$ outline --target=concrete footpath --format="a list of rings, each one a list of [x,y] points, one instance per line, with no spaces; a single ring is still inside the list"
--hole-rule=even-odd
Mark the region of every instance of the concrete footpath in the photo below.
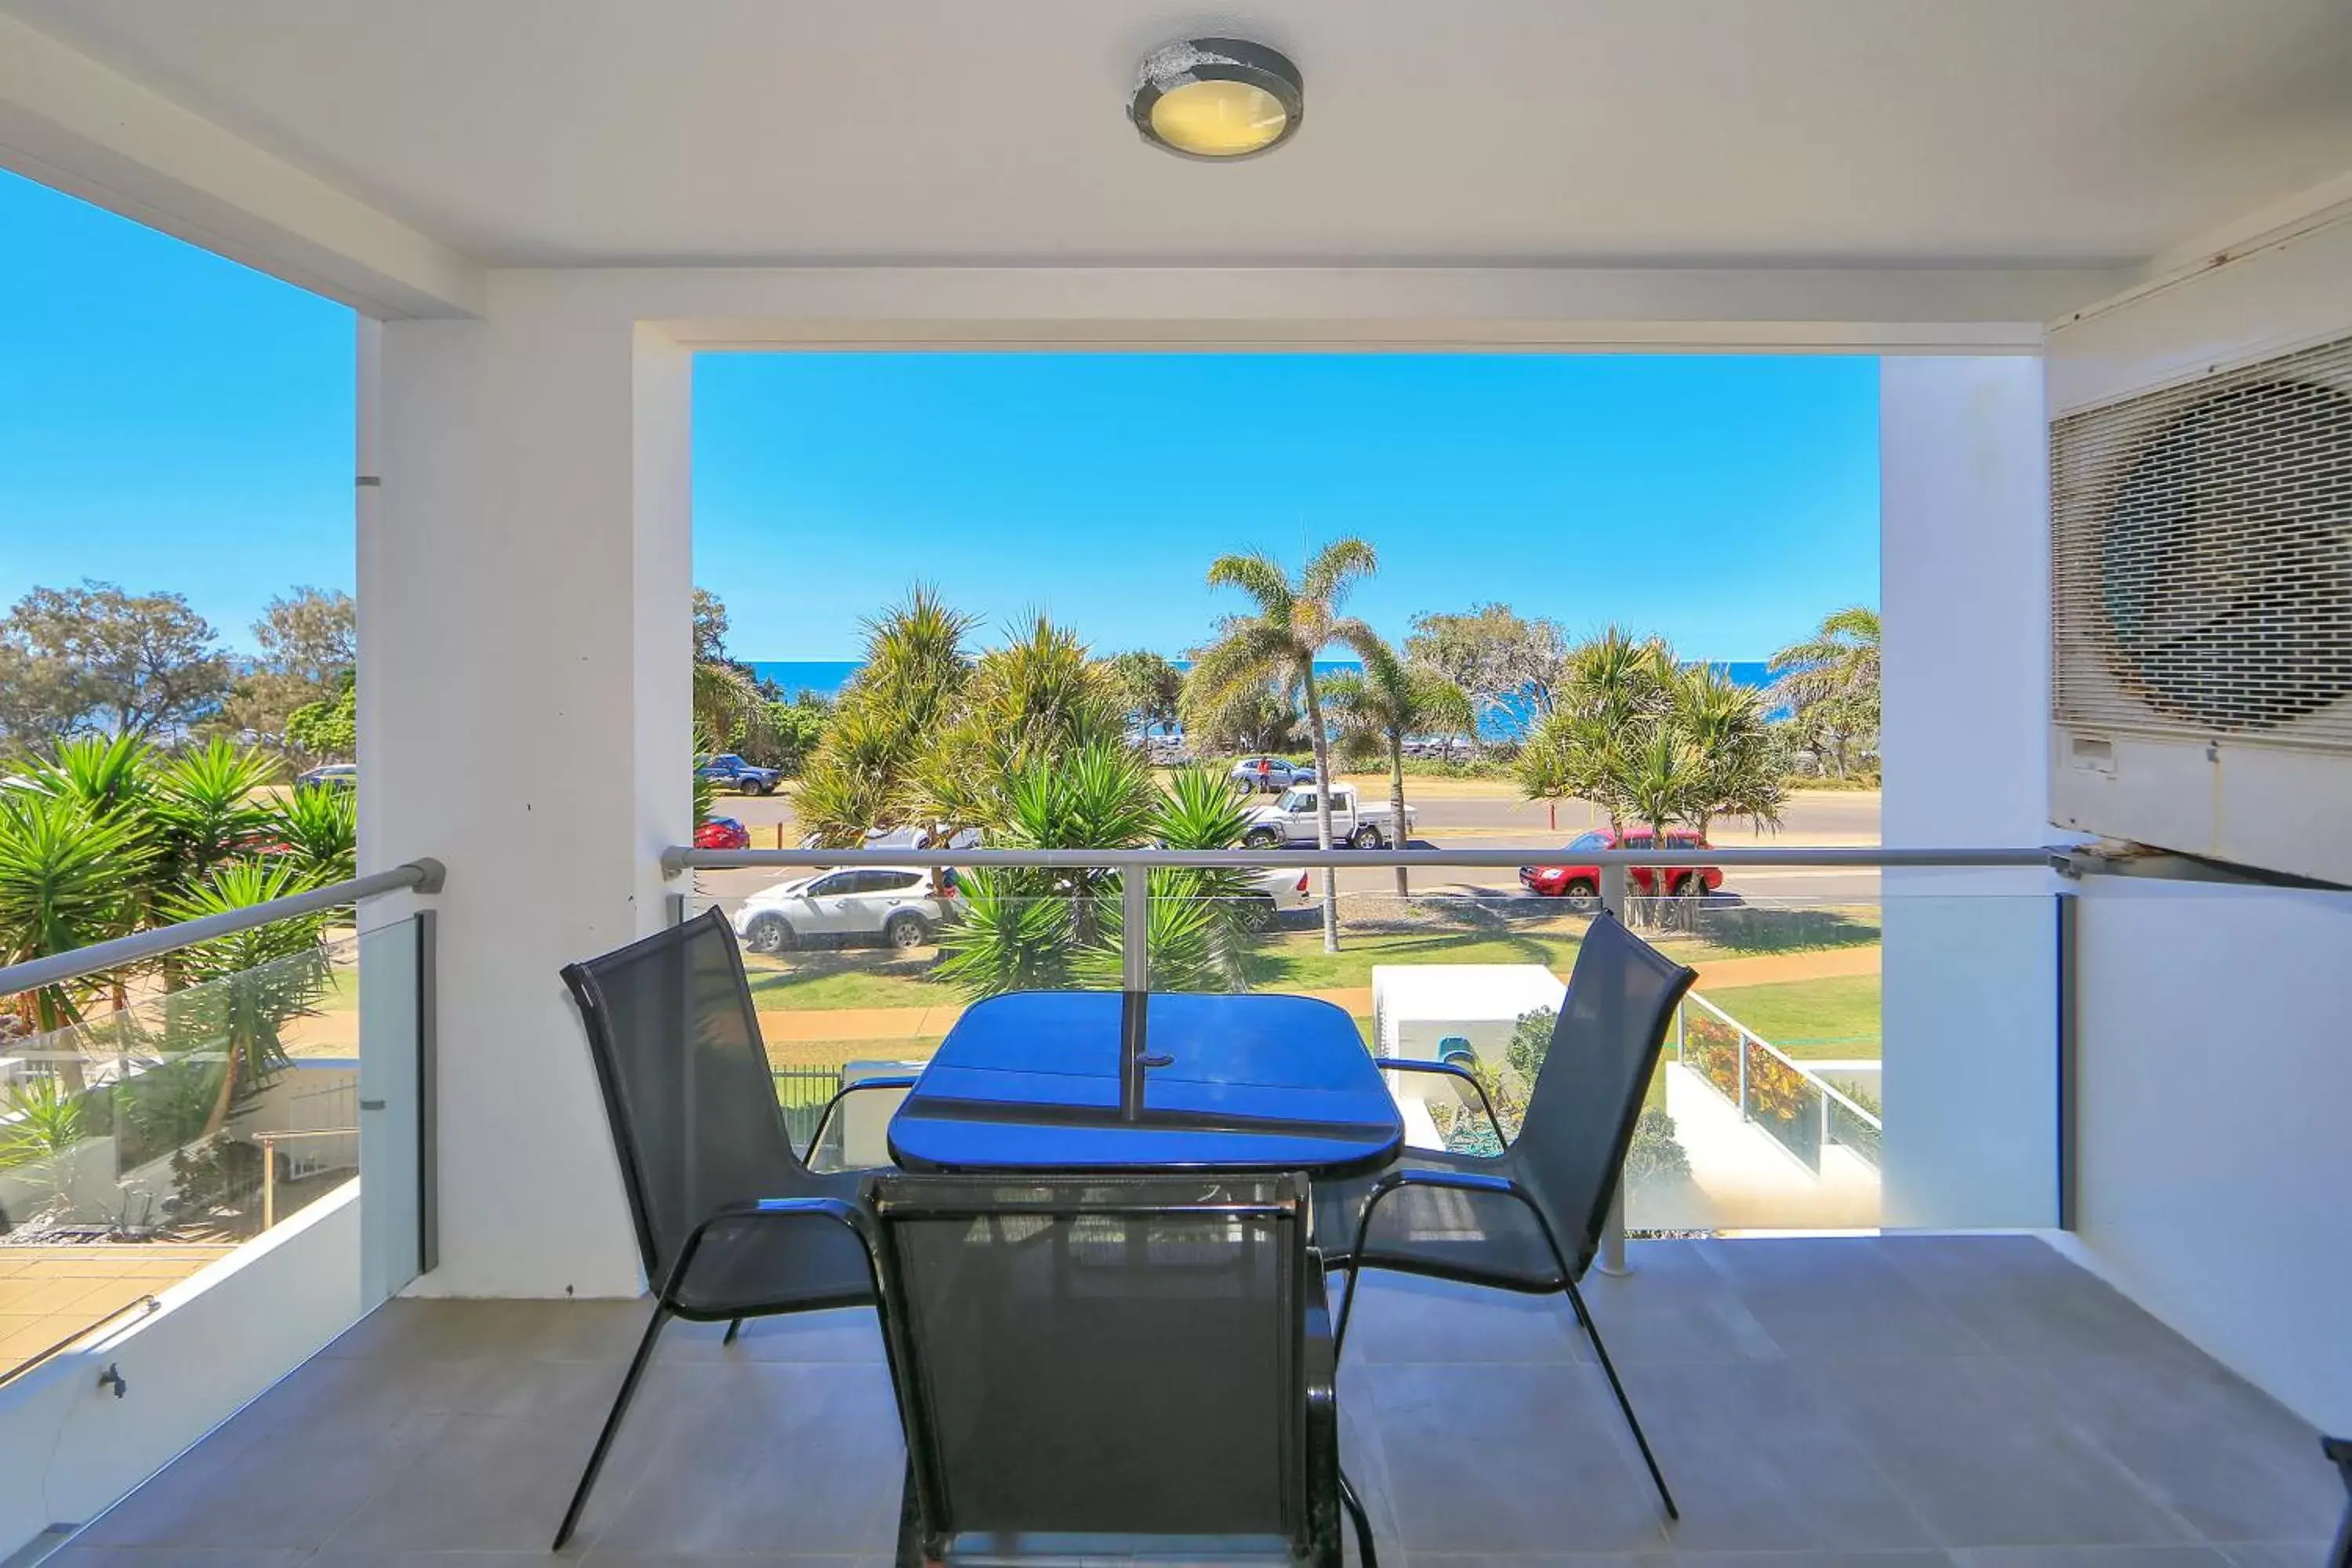
[[[962,1014],[961,1003],[944,1002],[920,1007],[761,1010],[758,1016],[763,1037],[772,1045],[941,1038]],[[1755,984],[1873,974],[1880,971],[1881,949],[1873,946],[1710,961],[1700,965],[1699,989],[1723,989]],[[1353,1016],[1370,1016],[1372,990],[1366,986],[1303,993],[1342,1007]]]

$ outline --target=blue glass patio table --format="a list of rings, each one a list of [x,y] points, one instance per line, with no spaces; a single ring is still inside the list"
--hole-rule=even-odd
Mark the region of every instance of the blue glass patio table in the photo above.
[[[1097,992],[1014,992],[973,1004],[952,1028],[889,1123],[889,1152],[901,1168],[920,1172],[1070,1173],[1183,1170],[1223,1174],[1278,1171],[1342,1176],[1381,1167],[1396,1154],[1404,1134],[1396,1106],[1350,1016],[1332,1004],[1298,995]]]

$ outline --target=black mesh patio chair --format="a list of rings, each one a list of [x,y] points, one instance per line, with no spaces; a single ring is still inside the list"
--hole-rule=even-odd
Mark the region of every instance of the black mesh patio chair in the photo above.
[[[866,1172],[814,1172],[792,1145],[733,931],[717,910],[562,973],[582,1012],[655,1309],[553,1543],[560,1550],[571,1535],[667,1321],[728,1321],[730,1344],[746,1318],[872,1303],[876,1299],[866,1248],[830,1206],[856,1205]],[[847,1086],[826,1105],[809,1143],[820,1147],[835,1108],[853,1091],[911,1087],[911,1078],[876,1078]],[[830,1200],[816,1206],[770,1200]]]
[[[1350,1275],[1338,1331],[1341,1345],[1357,1300],[1358,1270],[1379,1268],[1528,1293],[1565,1292],[1591,1343],[1670,1517],[1679,1514],[1577,1285],[1593,1259],[1673,1012],[1695,977],[1604,913],[1594,920],[1581,944],[1549,1047],[1531,1089],[1518,1136],[1495,1155],[1407,1148],[1391,1166],[1368,1175],[1315,1185],[1315,1239],[1329,1268]],[[1467,1083],[1501,1142],[1505,1135],[1474,1076],[1458,1064],[1381,1058],[1382,1068],[1448,1075]]]
[[[884,1174],[869,1194],[890,1354],[910,1462],[898,1552],[902,1568],[963,1559],[1249,1558],[1335,1568],[1342,1562],[1339,1512],[1349,1511],[1365,1568],[1377,1568],[1368,1520],[1339,1468],[1334,1343],[1319,1263],[1308,1247],[1306,1184],[1295,1175],[1221,1179],[1173,1174],[995,1178]]]

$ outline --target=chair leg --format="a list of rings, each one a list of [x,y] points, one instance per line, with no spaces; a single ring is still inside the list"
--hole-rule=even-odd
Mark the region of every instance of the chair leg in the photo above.
[[[1335,1372],[1341,1363],[1347,1332],[1356,1301],[1360,1278],[1360,1270],[1352,1264],[1338,1266],[1327,1265],[1327,1278],[1345,1275],[1346,1287],[1334,1331],[1333,1349],[1333,1365]]]
[[[742,1325],[742,1320],[739,1318],[731,1320],[722,1340],[722,1345],[730,1345],[736,1342]]]
[[[591,1454],[551,1550],[561,1551],[572,1537],[600,1470],[651,1357],[658,1335],[669,1314],[668,1305],[658,1301]]]
[[[1571,1275],[1564,1270],[1562,1277],[1578,1318],[1590,1341],[1659,1494],[1669,1520],[1679,1521],[1679,1512],[1592,1318]]]
[[[1349,1517],[1357,1541],[1360,1568],[1377,1568],[1377,1555],[1368,1514],[1342,1468],[1339,1472],[1339,1499]]]

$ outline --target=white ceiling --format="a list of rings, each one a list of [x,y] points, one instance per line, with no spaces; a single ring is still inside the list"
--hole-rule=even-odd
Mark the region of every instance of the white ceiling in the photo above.
[[[693,261],[1578,264],[1639,261],[2105,264],[2133,261],[2352,169],[2352,2],[2316,0],[1264,0],[1254,17],[1113,0],[0,0],[1,10],[457,249],[489,264]],[[1136,58],[1171,35],[1241,31],[1290,51],[1307,78],[1307,124],[1273,157],[1227,167],[1188,163],[1142,146],[1121,117]]]

